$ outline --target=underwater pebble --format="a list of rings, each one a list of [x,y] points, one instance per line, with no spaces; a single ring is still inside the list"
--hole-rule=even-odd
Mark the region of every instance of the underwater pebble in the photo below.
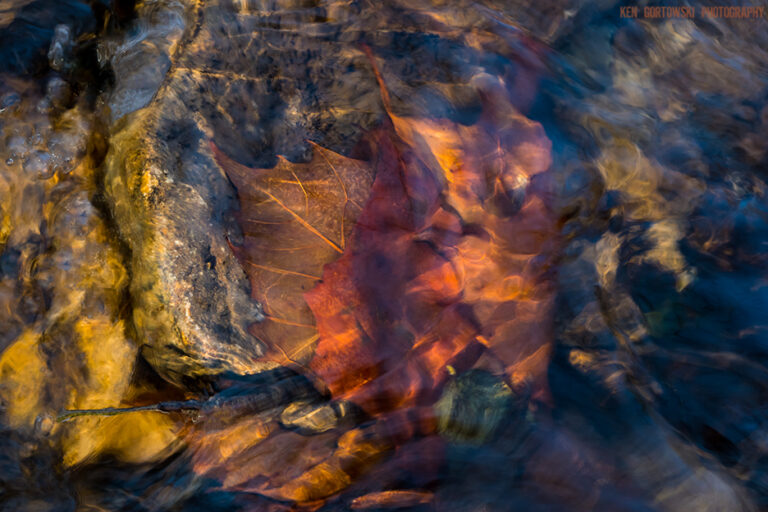
[[[510,387],[500,379],[483,370],[472,370],[449,382],[434,408],[438,421],[438,430],[442,436],[452,442],[473,444],[486,442],[495,435],[514,405],[514,394]]]
[[[319,404],[301,401],[292,403],[282,412],[280,420],[283,425],[287,427],[310,433],[323,433],[336,427],[338,422],[338,418],[333,408],[330,404]]]

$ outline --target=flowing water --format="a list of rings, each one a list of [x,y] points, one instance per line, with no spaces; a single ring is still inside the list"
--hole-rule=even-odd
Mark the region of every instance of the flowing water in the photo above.
[[[407,1],[231,0],[78,1],[3,0],[0,4],[0,505],[1,511],[468,510],[744,511],[768,509],[768,263],[768,144],[768,33],[762,12],[752,18],[711,17],[696,3],[693,17],[642,16],[654,2],[639,2],[640,17],[627,17],[617,1]]]

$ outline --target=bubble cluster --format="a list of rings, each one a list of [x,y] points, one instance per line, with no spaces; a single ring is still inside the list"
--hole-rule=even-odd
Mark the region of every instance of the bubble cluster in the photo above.
[[[45,94],[40,95],[31,84],[22,84],[16,89],[5,91],[0,98],[0,140],[4,143],[0,147],[0,159],[9,167],[21,166],[24,173],[37,179],[47,179],[53,176],[56,172],[65,173],[71,172],[80,162],[85,155],[90,131],[90,120],[78,105],[67,108],[72,99],[70,85],[60,77],[55,75],[46,82]]]

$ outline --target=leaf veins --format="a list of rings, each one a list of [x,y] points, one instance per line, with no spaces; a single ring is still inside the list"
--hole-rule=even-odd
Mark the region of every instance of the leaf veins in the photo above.
[[[308,350],[317,338],[314,317],[303,299],[303,293],[313,288],[320,278],[325,264],[334,261],[343,253],[347,240],[370,190],[373,180],[373,168],[365,162],[345,157],[313,143],[313,159],[307,163],[293,163],[280,157],[276,166],[270,169],[249,168],[231,159],[212,143],[215,159],[236,188],[241,206],[238,219],[244,235],[244,245],[235,250],[251,282],[252,297],[263,305],[268,320],[251,326],[252,333],[274,348],[276,358],[305,363],[310,355]]]

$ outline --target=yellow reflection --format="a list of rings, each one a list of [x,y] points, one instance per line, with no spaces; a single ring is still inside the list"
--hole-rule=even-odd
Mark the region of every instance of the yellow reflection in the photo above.
[[[41,404],[44,383],[49,376],[46,364],[39,347],[39,334],[31,330],[27,330],[18,337],[0,356],[0,396],[5,405],[8,424],[14,428],[31,428],[34,424],[36,418],[41,411]]]
[[[109,417],[85,417],[74,420],[65,437],[63,461],[65,465],[70,466],[92,459],[98,456],[108,454],[128,463],[139,463],[157,460],[170,453],[177,438],[175,425],[167,415],[154,412],[138,412]]]
[[[176,426],[169,416],[152,412],[140,412],[111,417],[82,417],[66,424],[62,444],[64,464],[73,465],[103,454],[109,454],[127,462],[146,462],[158,458],[168,450],[176,439]],[[71,390],[68,407],[72,409],[85,409],[117,406],[129,391],[131,372],[136,356],[136,348],[124,335],[123,322],[112,322],[106,315],[93,318],[83,318],[76,321],[77,346],[82,355],[87,372],[87,379]]]

